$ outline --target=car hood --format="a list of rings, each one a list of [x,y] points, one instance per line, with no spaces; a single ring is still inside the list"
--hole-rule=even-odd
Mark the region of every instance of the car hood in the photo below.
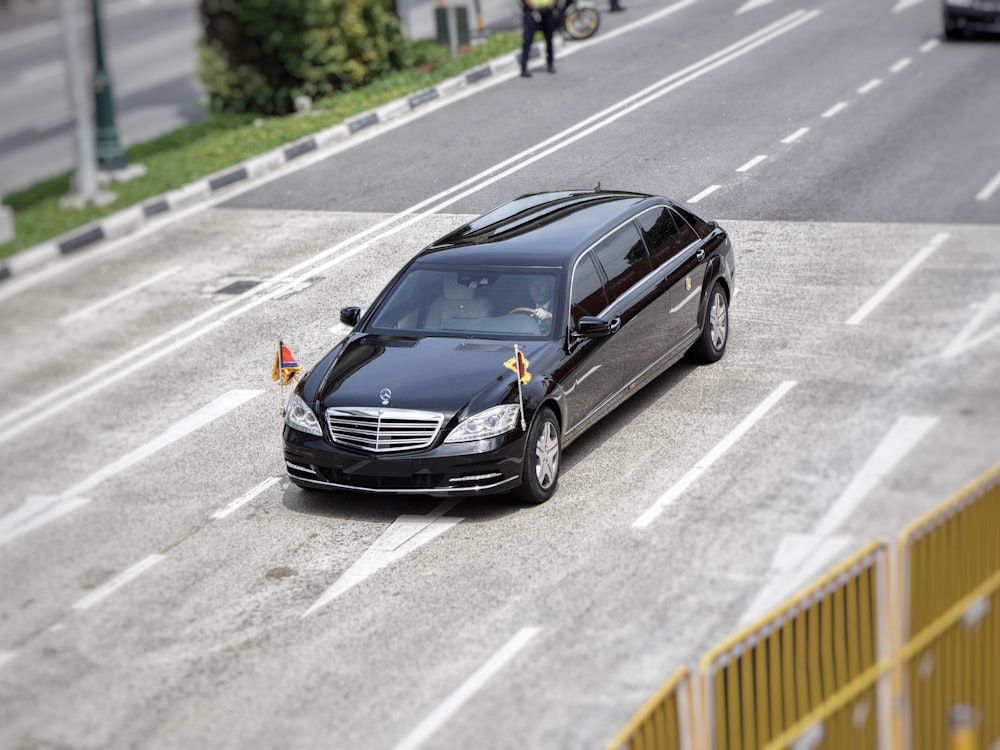
[[[504,395],[513,395],[516,381],[513,371],[503,365],[514,356],[514,345],[499,341],[437,337],[411,338],[367,335],[347,340],[326,376],[319,397],[323,407],[384,407],[427,410],[451,414],[471,405],[482,408],[508,400]],[[553,342],[535,342],[520,346],[529,363],[542,351],[553,346]]]

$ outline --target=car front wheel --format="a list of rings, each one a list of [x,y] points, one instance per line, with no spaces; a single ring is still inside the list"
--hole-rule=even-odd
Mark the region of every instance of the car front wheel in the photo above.
[[[527,436],[525,454],[522,470],[522,482],[517,491],[518,498],[527,503],[534,504],[543,503],[553,495],[557,487],[561,456],[561,439],[558,422],[552,410],[544,407],[535,415]]]
[[[722,285],[716,282],[713,287],[709,298],[705,321],[700,337],[690,351],[692,358],[700,363],[710,363],[718,361],[723,356],[728,341],[729,331],[728,298]]]

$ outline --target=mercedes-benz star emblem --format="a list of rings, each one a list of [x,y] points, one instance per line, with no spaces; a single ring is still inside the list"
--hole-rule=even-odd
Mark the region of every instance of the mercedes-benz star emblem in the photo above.
[[[388,405],[390,401],[392,394],[391,390],[388,388],[383,388],[380,392],[380,397],[383,405]]]

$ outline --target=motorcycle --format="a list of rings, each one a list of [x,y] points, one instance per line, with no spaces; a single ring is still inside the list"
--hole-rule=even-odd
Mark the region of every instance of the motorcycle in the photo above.
[[[562,32],[566,37],[579,40],[591,37],[598,29],[600,21],[600,14],[596,6],[585,0],[557,0],[555,9],[556,29]]]

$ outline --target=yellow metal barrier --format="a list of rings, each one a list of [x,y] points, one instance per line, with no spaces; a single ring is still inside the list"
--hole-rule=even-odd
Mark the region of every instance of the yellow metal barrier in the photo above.
[[[692,733],[691,698],[691,681],[686,669],[681,669],[646,702],[608,746],[608,750],[690,750],[690,740]]]
[[[1000,742],[1000,465],[903,531],[899,544],[902,585],[902,626],[899,743],[915,750],[946,747],[956,750],[997,747]]]
[[[699,692],[695,694],[686,671],[679,672],[634,717],[609,747],[634,750],[687,748],[729,750],[824,750],[829,749],[1000,750],[1000,469],[999,465],[906,529],[898,541],[893,591],[888,588],[888,547],[874,543],[768,617],[708,653],[702,661]]]
[[[706,722],[698,746],[723,750],[756,750],[786,733],[821,705],[836,698],[879,665],[887,671],[885,661],[888,654],[886,604],[888,588],[887,570],[888,547],[880,542],[867,547],[776,612],[710,652],[702,661],[702,698]],[[871,710],[884,717],[879,726],[887,727],[888,685],[886,679],[879,682],[880,700],[872,702]]]

